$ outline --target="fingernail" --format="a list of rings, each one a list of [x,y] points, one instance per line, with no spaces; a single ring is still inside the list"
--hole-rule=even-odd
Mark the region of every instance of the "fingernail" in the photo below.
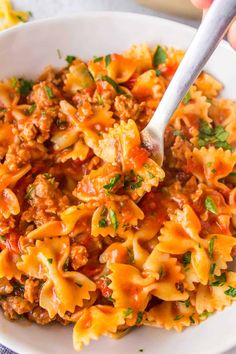
[[[232,47],[236,50],[236,21],[234,21],[234,22],[230,28],[228,34],[228,39]]]

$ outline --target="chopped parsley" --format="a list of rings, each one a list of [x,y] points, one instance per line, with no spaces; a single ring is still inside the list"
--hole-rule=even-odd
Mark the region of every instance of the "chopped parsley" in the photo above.
[[[212,166],[212,162],[207,162],[206,166],[210,168]]]
[[[215,275],[214,283],[213,281],[210,285],[213,286],[223,286],[226,281],[226,273],[223,273],[219,276]]]
[[[100,57],[94,56],[93,59],[94,64],[95,63],[100,61],[104,58],[101,56]]]
[[[163,266],[161,266],[159,272],[159,278],[162,279],[163,279],[163,278],[166,274],[166,272]]]
[[[27,200],[33,199],[32,198],[32,193],[35,188],[35,186],[34,185],[30,185],[30,187],[29,185],[26,191],[25,198]]]
[[[53,259],[52,258],[48,258],[47,260],[49,264],[52,264],[53,263]]]
[[[21,22],[25,23],[26,21],[26,19],[19,15],[16,15],[16,16]]]
[[[128,309],[123,312],[124,317],[128,317],[129,315],[133,313],[133,309],[131,308],[126,308]]]
[[[105,58],[105,65],[106,67],[110,64],[111,60],[111,55],[106,55]]]
[[[214,257],[213,256],[214,246],[215,241],[217,237],[215,236],[211,238],[209,242],[208,249],[208,253],[210,258]]]
[[[104,206],[103,206],[101,211],[100,216],[106,216],[108,211],[108,209]]]
[[[121,174],[118,174],[116,175],[110,179],[110,180],[109,184],[104,185],[103,188],[109,191],[113,189],[113,188],[117,183],[120,179],[121,178]]]
[[[0,237],[0,241],[6,241],[6,236],[2,235]]]
[[[73,63],[72,62],[77,58],[75,56],[71,55],[67,55],[66,58],[66,60],[69,65]]]
[[[53,99],[54,98],[54,94],[52,90],[49,86],[45,85],[44,87],[44,91],[45,91],[49,99]]]
[[[108,223],[106,219],[100,219],[99,222],[99,227],[103,228],[108,226]]]
[[[119,223],[117,217],[116,212],[114,210],[110,209],[109,212],[110,219],[114,230],[116,231],[118,228]]]
[[[190,305],[190,299],[188,299],[184,301],[185,306],[188,308]]]
[[[138,312],[136,321],[136,325],[140,324],[143,318],[143,312]]]
[[[101,80],[104,81],[108,82],[115,90],[118,94],[124,94],[126,93],[113,79],[106,75],[102,76],[101,75]]]
[[[11,77],[10,80],[11,85],[14,89],[17,85],[18,81],[16,77]]]
[[[33,15],[34,14],[30,11],[28,11],[28,14],[31,18]]]
[[[25,288],[23,284],[18,283],[14,283],[13,287],[15,292],[16,291],[18,291],[16,290],[23,292],[24,292]]]
[[[209,274],[212,275],[214,274],[216,266],[216,263],[212,263],[210,267],[210,269]]]
[[[150,179],[155,178],[155,176],[152,172],[148,171],[147,172],[148,174]]]
[[[174,136],[178,136],[182,138],[184,141],[186,138],[183,133],[179,130],[174,130],[173,133]]]
[[[63,271],[66,272],[67,272],[69,268],[70,259],[68,256],[63,266]]]
[[[174,321],[177,321],[183,318],[185,316],[181,314],[179,315],[177,315],[174,319]]]
[[[205,319],[209,317],[212,313],[213,312],[209,312],[205,310],[202,314],[199,314],[199,318],[201,319]]]
[[[217,207],[213,199],[209,196],[207,196],[204,202],[205,207],[206,209],[214,214],[217,214]]]
[[[161,76],[162,73],[160,69],[157,69],[155,70],[156,74],[157,77]]]
[[[25,109],[25,113],[28,117],[29,116],[35,111],[36,107],[37,107],[35,103],[33,103],[30,107],[30,109],[29,107],[26,111]]]
[[[194,312],[190,317],[189,315],[190,322],[191,324],[195,324],[195,321],[193,317],[194,316]]]
[[[154,54],[153,61],[154,65],[157,66],[160,64],[164,63],[166,61],[167,57],[167,55],[165,51],[161,46],[157,46],[156,50]]]
[[[214,145],[217,148],[223,148],[224,150],[228,150],[232,151],[234,149],[233,148],[227,141],[229,134],[224,128],[223,126],[219,125],[215,127],[211,127],[208,123],[203,120],[200,120],[199,136],[198,143],[199,147],[202,147],[207,145],[210,144]]]
[[[99,94],[97,94],[97,96],[98,104],[101,105],[103,104],[103,100],[101,95]]]
[[[229,296],[234,297],[236,297],[236,288],[235,288],[231,286],[229,286],[229,287],[224,293]]]
[[[182,257],[182,260],[184,268],[186,269],[189,264],[190,264],[191,260],[191,252],[189,251],[185,253],[184,253]]]
[[[126,177],[125,175],[124,184],[124,189],[129,188],[133,190],[134,190],[141,187],[144,180],[140,175],[135,175],[134,171],[132,170],[131,169],[129,173]]]
[[[109,300],[107,301],[114,302],[114,300],[111,295],[107,298]]]
[[[129,261],[130,264],[134,263],[134,253],[132,249],[127,248]]]
[[[191,100],[191,96],[190,92],[187,92],[185,96],[182,101],[184,105],[187,105],[190,100]]]
[[[228,175],[231,177],[236,177],[236,172],[232,172]]]
[[[22,95],[27,95],[32,91],[33,85],[33,81],[29,80],[26,80],[22,78],[21,78],[18,80],[19,84],[19,93]]]

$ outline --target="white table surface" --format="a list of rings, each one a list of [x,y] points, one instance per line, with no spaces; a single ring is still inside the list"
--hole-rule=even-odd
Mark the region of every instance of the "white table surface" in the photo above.
[[[31,11],[33,15],[32,20],[43,18],[56,16],[67,15],[78,12],[87,11],[103,11],[101,10],[134,12],[138,13],[154,15],[171,19],[191,25],[196,27],[199,24],[195,21],[178,18],[161,13],[147,8],[137,4],[134,0],[11,0],[17,9],[18,8],[22,10]],[[224,353],[225,354],[236,354],[236,347]],[[0,347],[0,354],[6,353],[5,349],[2,347]]]

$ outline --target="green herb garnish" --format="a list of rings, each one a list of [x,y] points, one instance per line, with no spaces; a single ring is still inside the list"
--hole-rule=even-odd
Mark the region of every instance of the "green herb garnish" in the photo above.
[[[191,100],[191,96],[190,92],[187,92],[187,93],[183,99],[182,101],[184,105],[187,105],[190,100]]]
[[[26,19],[19,15],[16,15],[16,16],[21,22],[25,23],[26,21]]]
[[[228,150],[232,151],[234,149],[233,148],[227,141],[229,134],[224,128],[223,126],[219,125],[215,127],[211,127],[208,123],[203,120],[200,120],[199,136],[198,143],[199,147],[202,147],[211,144],[218,148],[222,147],[224,150]]]
[[[128,317],[129,315],[133,313],[133,309],[131,308],[129,308],[123,312],[124,317]]]
[[[199,314],[199,318],[202,319],[207,318],[214,312],[209,312],[205,310],[202,314]]]
[[[215,275],[214,283],[213,281],[210,285],[213,286],[218,286],[216,287],[220,286],[224,285],[224,284],[226,281],[226,273],[223,273],[219,276]]]
[[[229,296],[234,297],[236,297],[236,288],[235,288],[231,286],[229,286],[229,287],[224,293]]]
[[[44,87],[44,91],[45,91],[49,99],[53,99],[54,98],[54,94],[52,90],[49,86],[45,85]]]
[[[29,107],[31,108],[28,108],[25,112],[26,115],[29,116],[34,112],[36,108],[36,104],[34,103]]]
[[[106,219],[100,219],[99,222],[99,227],[103,228],[108,226],[108,223]]]
[[[94,56],[93,59],[94,64],[95,63],[100,61],[104,58],[101,56],[100,57]]]
[[[121,177],[121,174],[118,174],[116,175],[110,179],[110,180],[109,184],[104,185],[103,188],[109,191],[113,189],[113,188],[117,183]]]
[[[67,55],[66,58],[66,60],[69,65],[73,63],[72,62],[77,58],[75,56],[71,55]]]
[[[2,241],[6,241],[6,236],[2,235],[0,237],[1,242]]]
[[[190,322],[191,324],[195,324],[195,321],[193,317],[194,316],[194,312],[190,317],[189,315]]]
[[[102,96],[99,94],[97,94],[97,96],[98,104],[101,105],[103,104]]]
[[[178,136],[182,138],[184,140],[186,140],[186,138],[183,133],[179,130],[174,130],[173,133],[174,136]]]
[[[136,325],[140,324],[143,318],[143,312],[138,312],[136,321]]]
[[[155,72],[157,77],[161,76],[162,73],[160,69],[156,69]]]
[[[117,217],[116,212],[114,210],[110,209],[109,212],[110,219],[114,230],[116,231],[118,228],[119,223]]]
[[[108,211],[108,210],[104,205],[100,214],[100,216],[106,216]]]
[[[27,200],[33,199],[32,198],[32,193],[35,188],[35,186],[34,185],[30,185],[27,189],[26,191],[25,198]]]
[[[210,258],[214,257],[213,256],[214,246],[215,241],[217,237],[215,236],[211,238],[209,242],[208,249],[208,253]]]
[[[150,179],[155,178],[155,176],[152,172],[148,171],[147,172],[148,174]]]
[[[105,65],[106,67],[110,64],[111,60],[111,55],[106,55],[105,58]]]
[[[212,263],[210,267],[210,269],[209,274],[212,275],[214,274],[216,266],[216,263]]]
[[[52,264],[53,263],[53,259],[52,258],[48,258],[47,260],[49,264]]]
[[[185,306],[188,308],[190,305],[190,299],[188,299],[184,301]]]
[[[231,177],[236,177],[236,172],[232,172],[228,175]]]
[[[113,79],[106,75],[102,76],[101,75],[101,80],[104,81],[108,82],[115,90],[118,94],[124,94],[126,93]]]
[[[63,266],[63,271],[66,272],[67,272],[69,268],[70,258],[71,257],[67,257],[67,258]]]
[[[185,253],[184,253],[182,257],[182,260],[184,268],[185,268],[190,264],[191,260],[191,252],[189,251]]]
[[[181,319],[185,316],[183,315],[179,314],[181,315],[177,315],[174,319],[174,321],[176,321]]]
[[[153,61],[154,65],[157,66],[160,64],[164,63],[166,61],[167,57],[167,55],[163,48],[161,46],[157,46],[156,50],[154,54]]]
[[[214,214],[217,214],[217,207],[213,199],[209,196],[207,196],[204,202],[205,207],[206,209]]]
[[[32,91],[33,85],[33,81],[29,80],[26,80],[22,78],[21,78],[18,80],[19,84],[19,93],[22,95],[27,95]]]

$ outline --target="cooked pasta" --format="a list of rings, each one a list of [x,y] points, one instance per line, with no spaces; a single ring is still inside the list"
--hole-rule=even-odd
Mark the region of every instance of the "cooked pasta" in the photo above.
[[[104,335],[119,337],[135,327],[145,325],[180,331],[185,327],[198,324],[211,314],[231,304],[236,298],[236,274],[228,268],[236,249],[236,239],[234,235],[236,224],[236,176],[235,103],[218,97],[223,85],[203,71],[181,102],[165,131],[165,157],[163,167],[159,166],[142,144],[140,132],[150,120],[183,56],[183,52],[159,46],[152,50],[145,44],[135,45],[122,54],[108,54],[85,62],[71,55],[66,58],[68,65],[60,70],[48,69],[34,82],[21,78],[8,78],[0,84],[0,305],[6,318],[13,320],[24,318],[43,326],[53,321],[66,325],[74,322],[73,342],[76,350],[80,350],[92,340]]]

